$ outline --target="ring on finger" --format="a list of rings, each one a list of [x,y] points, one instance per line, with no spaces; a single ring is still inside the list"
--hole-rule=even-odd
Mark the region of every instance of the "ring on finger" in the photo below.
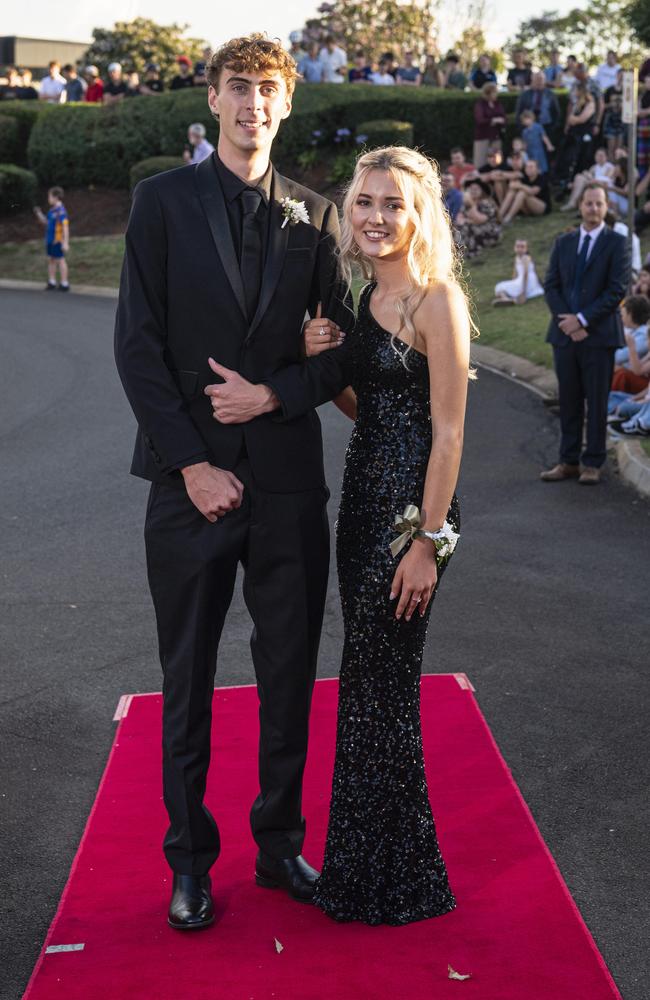
[[[323,327],[321,327],[319,331],[319,334],[321,337],[326,336],[326,329]]]

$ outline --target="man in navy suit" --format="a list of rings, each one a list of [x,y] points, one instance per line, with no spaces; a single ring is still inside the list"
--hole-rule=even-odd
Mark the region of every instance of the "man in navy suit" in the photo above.
[[[608,210],[607,193],[601,184],[595,182],[585,186],[579,206],[582,220],[579,230],[560,235],[555,241],[544,285],[546,302],[552,314],[546,341],[553,345],[554,361],[559,387],[561,434],[559,464],[541,473],[542,480],[549,482],[575,478],[583,485],[596,485],[600,480],[600,470],[606,458],[607,400],[613,374],[615,350],[625,343],[618,305],[626,292],[630,276],[630,266],[626,240],[605,225],[605,217]],[[586,443],[583,448],[583,430],[585,402],[587,409]]]

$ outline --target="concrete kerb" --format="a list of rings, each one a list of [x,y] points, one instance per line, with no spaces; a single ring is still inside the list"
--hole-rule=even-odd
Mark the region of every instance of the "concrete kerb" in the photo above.
[[[548,369],[517,356],[483,344],[473,343],[471,351],[472,363],[524,385],[544,399],[556,398],[557,394],[557,381],[554,373]],[[609,444],[615,455],[619,470],[623,479],[645,496],[650,497],[650,460],[637,440],[626,440],[610,435]],[[74,285],[70,294],[118,299],[118,288],[84,285]],[[44,290],[41,282],[0,279],[0,289],[36,291]]]

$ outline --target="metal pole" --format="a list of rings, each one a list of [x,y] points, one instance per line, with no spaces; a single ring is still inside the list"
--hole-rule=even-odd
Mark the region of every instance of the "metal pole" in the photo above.
[[[627,218],[628,234],[627,238],[630,261],[632,261],[635,211],[636,207],[636,196],[635,191],[636,183],[637,143],[638,104],[638,72],[636,68],[625,73],[628,78],[628,90],[627,113],[624,117],[628,122],[628,214]]]

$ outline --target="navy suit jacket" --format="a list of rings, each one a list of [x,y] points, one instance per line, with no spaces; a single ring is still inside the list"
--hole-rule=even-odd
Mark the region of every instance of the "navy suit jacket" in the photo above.
[[[630,278],[630,262],[626,238],[605,226],[592,248],[584,270],[580,295],[580,305],[576,311],[570,306],[577,261],[580,229],[558,236],[554,244],[544,284],[546,302],[552,314],[546,340],[555,346],[564,347],[573,342],[558,326],[557,318],[559,314],[581,312],[586,320],[588,337],[583,343],[590,347],[617,348],[625,344],[619,306],[627,291]]]

